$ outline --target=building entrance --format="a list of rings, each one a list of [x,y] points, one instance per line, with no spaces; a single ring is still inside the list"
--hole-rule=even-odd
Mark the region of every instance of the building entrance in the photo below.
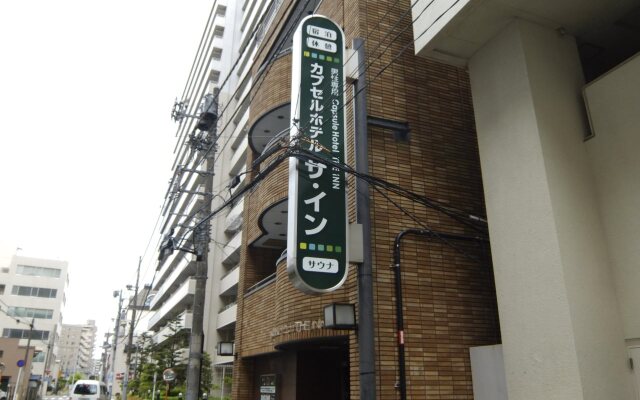
[[[298,352],[296,399],[317,400],[349,400],[349,359],[347,347],[339,347],[337,348],[321,348],[310,350],[303,350]]]

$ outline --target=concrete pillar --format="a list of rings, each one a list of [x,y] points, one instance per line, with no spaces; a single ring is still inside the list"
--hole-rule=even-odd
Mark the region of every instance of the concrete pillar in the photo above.
[[[626,357],[621,321],[595,194],[595,189],[583,140],[587,127],[581,95],[584,83],[574,39],[538,25],[516,20],[475,54],[469,62],[469,66],[491,240],[502,334],[507,386],[510,400],[531,399],[632,399],[633,393]]]

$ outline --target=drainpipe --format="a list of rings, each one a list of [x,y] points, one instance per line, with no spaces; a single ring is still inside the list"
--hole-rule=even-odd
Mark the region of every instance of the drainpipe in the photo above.
[[[474,241],[478,242],[487,240],[482,238],[469,236],[445,233],[430,230],[413,228],[401,231],[396,237],[394,244],[394,259],[392,268],[394,271],[396,306],[396,318],[398,363],[399,379],[398,388],[400,392],[400,400],[406,400],[406,381],[405,358],[405,348],[402,294],[401,271],[401,246],[400,248],[402,238],[409,234],[421,236],[427,236],[430,238],[440,238],[448,240],[465,241],[467,242]]]

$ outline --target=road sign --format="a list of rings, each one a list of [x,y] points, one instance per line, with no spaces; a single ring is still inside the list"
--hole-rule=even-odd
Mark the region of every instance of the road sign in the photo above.
[[[175,372],[172,369],[168,368],[164,370],[162,376],[164,381],[167,382],[171,382],[175,380],[177,376]]]
[[[294,286],[305,293],[320,294],[338,289],[346,279],[348,267],[348,227],[345,172],[330,163],[344,164],[346,160],[344,74],[344,35],[340,27],[328,18],[312,14],[302,20],[295,33],[293,42],[291,138],[298,141],[301,146],[313,153],[313,157],[290,158],[289,175],[287,266],[289,276]]]
[[[17,366],[20,367],[24,367],[25,363],[25,361],[23,360],[18,360],[17,362]]]

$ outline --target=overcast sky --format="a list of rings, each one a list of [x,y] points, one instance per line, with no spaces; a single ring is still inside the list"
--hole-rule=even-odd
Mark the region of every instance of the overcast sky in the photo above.
[[[88,319],[96,319],[99,329],[99,345],[107,329],[112,329],[117,307],[112,291],[135,283],[135,269],[149,242],[167,188],[177,127],[169,117],[173,101],[182,94],[213,0],[108,0],[35,0],[0,1],[0,263],[6,264],[18,246],[20,255],[65,260],[69,262],[71,277],[63,323],[83,323]],[[153,237],[142,266],[147,282],[151,279],[157,237]]]

